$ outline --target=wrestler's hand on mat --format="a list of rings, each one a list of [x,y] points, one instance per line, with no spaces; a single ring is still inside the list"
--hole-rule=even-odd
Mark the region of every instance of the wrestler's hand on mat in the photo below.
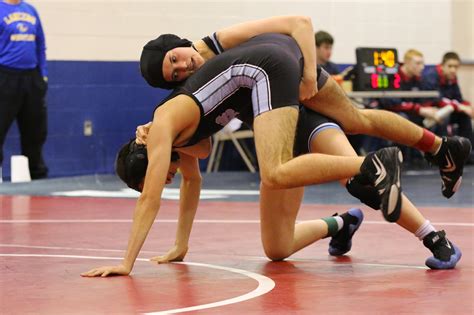
[[[141,144],[146,145],[147,141],[147,137],[149,132],[149,130],[152,124],[152,122],[146,123],[148,124],[138,126],[136,130],[136,137],[135,141],[137,144]]]
[[[300,101],[303,101],[309,99],[315,95],[318,92],[317,87],[317,79],[316,72],[313,71],[313,73],[304,73],[300,83],[299,90],[299,95]]]
[[[81,273],[81,276],[86,277],[105,277],[115,275],[127,275],[132,271],[128,269],[123,265],[118,265],[116,266],[106,266],[95,268],[83,273]]]
[[[166,253],[167,254],[161,256],[157,256],[150,258],[150,261],[157,262],[158,264],[171,262],[178,261],[183,261],[184,258],[187,253],[188,249],[188,247],[180,247],[176,245]]]

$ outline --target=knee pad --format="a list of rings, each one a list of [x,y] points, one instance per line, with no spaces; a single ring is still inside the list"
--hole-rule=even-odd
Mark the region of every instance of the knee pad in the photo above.
[[[346,189],[351,195],[357,198],[363,203],[375,210],[380,210],[381,200],[379,195],[377,191],[366,177],[360,174],[351,178],[346,185]]]

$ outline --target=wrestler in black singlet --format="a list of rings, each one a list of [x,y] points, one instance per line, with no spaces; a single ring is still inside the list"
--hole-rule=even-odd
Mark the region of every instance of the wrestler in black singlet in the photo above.
[[[271,109],[298,104],[299,85],[303,63],[301,52],[293,38],[279,34],[268,34],[260,35],[228,51],[224,52],[215,34],[202,39],[217,56],[204,64],[199,70],[188,79],[181,89],[176,90],[170,97],[182,94],[190,95],[199,106],[201,111],[201,121],[195,133],[185,146],[190,146],[216,133],[234,118],[239,118],[252,128],[254,117]],[[337,124],[328,118],[301,105],[295,142],[295,155],[304,154],[310,152],[309,144],[314,136],[319,132],[328,128],[340,128]],[[317,73],[319,90],[327,82],[328,74],[318,66]]]

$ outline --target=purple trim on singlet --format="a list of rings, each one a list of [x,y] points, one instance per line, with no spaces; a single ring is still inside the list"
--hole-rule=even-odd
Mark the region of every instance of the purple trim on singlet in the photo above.
[[[321,132],[327,129],[337,129],[342,131],[342,130],[339,125],[335,124],[337,123],[328,122],[326,123],[324,123],[315,128],[311,133],[308,139],[308,152],[311,152],[311,143],[314,137],[320,133]]]
[[[217,35],[215,31],[210,37],[210,38],[214,44],[214,46],[218,52],[220,54],[224,52],[224,50],[219,41],[217,38]]]
[[[268,75],[264,69],[250,64],[237,64],[229,67],[223,71],[192,94],[199,102],[203,109],[204,115],[209,114],[223,102],[240,88],[245,87],[252,89],[252,100],[254,117],[268,111],[272,110],[270,81]]]

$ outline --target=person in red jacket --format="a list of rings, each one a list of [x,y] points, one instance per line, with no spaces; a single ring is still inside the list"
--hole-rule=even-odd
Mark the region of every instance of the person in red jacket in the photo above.
[[[436,134],[444,134],[440,128],[443,128],[442,121],[437,115],[439,110],[438,106],[433,106],[433,102],[429,99],[407,97],[403,98],[390,98],[378,99],[371,104],[379,108],[395,112],[408,119],[418,125],[429,128],[423,124],[424,119],[433,121],[429,129]],[[403,63],[399,68],[398,73],[400,77],[400,89],[404,91],[419,91],[425,89],[422,78],[422,74],[425,66],[423,53],[415,49],[410,49],[404,53]],[[418,151],[406,148],[404,154],[410,162],[416,163],[422,157]]]
[[[452,107],[453,111],[447,120],[443,131],[444,135],[450,132],[448,126],[457,125],[457,130],[453,130],[456,134],[472,140],[472,120],[474,111],[472,106],[468,101],[463,98],[457,79],[457,72],[461,63],[459,55],[454,52],[448,52],[443,55],[442,63],[434,68],[429,70],[423,78],[425,89],[436,90],[440,91],[440,97],[433,100],[435,106],[442,108],[448,106]]]
[[[423,121],[426,117],[427,118],[439,121],[436,115],[439,109],[430,102],[425,99],[415,98],[392,98],[388,99],[381,99],[378,101],[381,108],[399,113],[422,127]],[[400,85],[400,89],[404,91],[418,91],[426,89],[422,80],[422,73],[425,67],[423,55],[421,52],[415,49],[410,49],[404,54],[403,63],[400,67],[398,73],[401,79]]]

